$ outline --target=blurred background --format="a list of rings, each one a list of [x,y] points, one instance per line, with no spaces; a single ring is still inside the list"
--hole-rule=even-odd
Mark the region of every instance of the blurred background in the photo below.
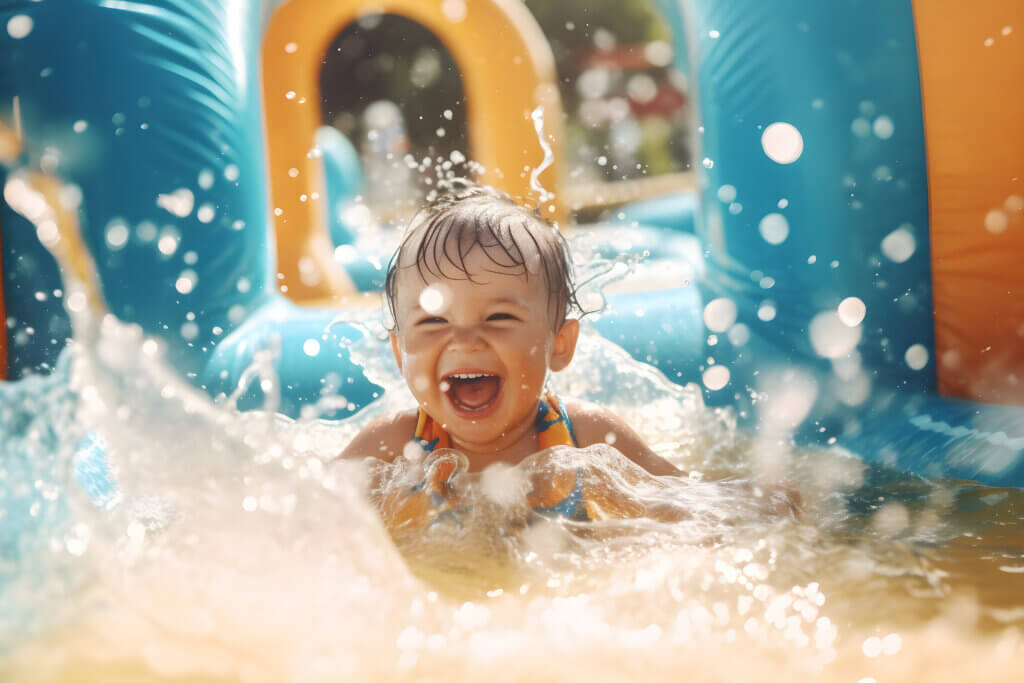
[[[671,30],[649,0],[526,0],[525,4],[538,21],[553,51],[564,110],[564,202],[580,221],[594,218],[621,201],[693,187],[686,171],[691,167],[691,113],[686,78],[675,68]],[[321,76],[323,120],[342,132],[358,148],[366,178],[363,201],[379,219],[398,218],[421,201],[438,175],[430,168],[437,159],[452,162],[449,168],[463,173],[468,146],[464,99],[460,74],[449,52],[433,34],[415,22],[397,15],[369,14],[339,33],[325,58]],[[659,177],[658,186],[645,193],[634,181]]]

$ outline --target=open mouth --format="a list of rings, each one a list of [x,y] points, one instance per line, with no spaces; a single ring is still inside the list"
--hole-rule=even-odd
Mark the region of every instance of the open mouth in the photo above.
[[[480,417],[489,412],[491,408],[495,407],[501,394],[502,380],[500,376],[485,372],[467,372],[463,371],[448,374],[442,380],[449,385],[445,393],[458,413],[474,417]]]

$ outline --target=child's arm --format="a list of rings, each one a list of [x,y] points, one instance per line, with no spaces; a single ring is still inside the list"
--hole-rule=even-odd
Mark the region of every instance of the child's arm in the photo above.
[[[582,448],[598,443],[609,444],[651,474],[658,475],[685,475],[683,472],[649,448],[643,440],[627,423],[607,409],[594,404],[579,402],[567,402],[566,410],[571,420],[578,447]]]
[[[417,416],[415,411],[407,411],[393,416],[382,416],[372,421],[358,433],[338,457],[343,459],[373,457],[390,462],[403,453],[405,446],[413,439]]]

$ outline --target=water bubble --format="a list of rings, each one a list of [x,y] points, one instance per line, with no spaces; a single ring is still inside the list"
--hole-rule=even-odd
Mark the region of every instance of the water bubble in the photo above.
[[[156,204],[173,215],[183,218],[188,216],[192,212],[195,200],[194,195],[188,188],[181,188],[171,193],[158,195]]]
[[[198,260],[198,255],[196,251],[188,250],[183,256],[183,260],[185,264],[190,265],[194,265]]]
[[[743,211],[743,205],[738,202],[733,202],[728,205],[728,210],[731,215],[737,215]]]
[[[850,327],[841,320],[838,313],[831,311],[826,311],[818,314],[812,319],[809,328],[809,336],[813,349],[822,357],[831,359],[838,358],[854,350],[861,339],[862,331],[860,326]]]
[[[710,169],[714,167],[714,161],[711,159],[706,157],[702,160],[702,164],[704,168],[709,169]]]
[[[759,231],[763,239],[770,244],[777,245],[785,241],[788,236],[789,230],[788,220],[781,213],[769,213],[763,217],[759,223]]]
[[[777,312],[776,303],[770,300],[765,300],[758,306],[757,315],[759,319],[765,322],[770,322],[775,319]]]
[[[914,253],[916,249],[916,241],[909,224],[904,224],[883,238],[881,245],[881,249],[884,255],[890,260],[896,263],[902,263],[908,260]]]
[[[198,176],[197,183],[200,188],[206,190],[212,188],[215,179],[212,171],[208,169],[203,169]]]
[[[442,14],[450,21],[454,23],[459,23],[466,19],[468,11],[465,0],[443,0],[441,7]]]
[[[708,33],[709,38],[713,40],[717,40],[720,36],[720,32],[716,29],[711,29]]]
[[[882,640],[875,636],[871,636],[862,642],[862,651],[864,655],[870,658],[874,658],[882,653]]]
[[[284,47],[284,51],[289,54],[294,54],[298,49],[297,43],[293,42],[288,42]]]
[[[198,275],[194,270],[186,269],[178,277],[175,284],[175,289],[182,294],[188,294],[193,291],[198,281]]]
[[[215,209],[213,205],[205,202],[197,211],[196,216],[200,223],[208,224],[215,218]]]
[[[780,164],[789,164],[798,160],[802,154],[804,146],[802,135],[796,127],[789,123],[783,122],[775,122],[766,127],[762,134],[761,141],[765,154],[774,161]]]
[[[817,383],[812,376],[805,372],[794,369],[766,371],[759,376],[758,387],[763,396],[759,409],[760,419],[765,432],[770,434],[793,429],[803,421],[809,413],[817,397],[818,389]]]
[[[730,372],[728,368],[722,365],[713,365],[705,370],[702,375],[703,384],[711,391],[716,391],[721,389],[727,385],[730,379]]]
[[[926,366],[929,360],[929,351],[923,344],[914,344],[907,349],[905,353],[905,363],[913,370],[921,370]]]
[[[1006,199],[1004,205],[1005,210],[1009,212],[1024,212],[1024,196],[1013,194]]]
[[[236,288],[239,293],[248,293],[251,289],[251,281],[246,277],[240,277],[236,283]]]
[[[876,137],[883,140],[891,138],[894,133],[894,123],[890,117],[884,115],[876,118],[872,126],[872,129]]]
[[[240,176],[240,170],[238,166],[234,164],[228,164],[224,169],[224,178],[230,182],[234,182],[238,180]]]
[[[862,300],[856,297],[848,297],[839,304],[837,311],[839,318],[843,324],[849,327],[855,327],[862,322],[866,314],[866,306]]]
[[[851,132],[857,137],[864,138],[871,134],[871,124],[866,118],[856,118],[851,124]]]
[[[650,65],[657,67],[664,67],[670,64],[673,58],[673,48],[671,44],[666,41],[660,40],[656,40],[646,43],[643,50],[645,58]]]
[[[85,131],[88,127],[88,123],[84,120],[77,120],[73,125],[73,129],[75,133],[81,133]]]
[[[893,655],[898,653],[902,648],[902,640],[899,634],[891,633],[882,638],[882,650],[885,655]]]
[[[714,299],[705,306],[703,313],[703,319],[706,326],[711,332],[726,332],[735,323],[737,316],[737,305],[730,299],[722,297]]]
[[[128,227],[124,221],[120,219],[113,219],[107,226],[105,233],[105,239],[107,244],[111,250],[121,250],[126,244],[129,237],[129,231]]]
[[[734,186],[726,184],[721,186],[717,192],[717,196],[720,201],[727,204],[733,202],[737,196],[737,191]]]
[[[318,355],[320,351],[320,344],[317,339],[309,338],[304,341],[303,346],[303,351],[307,356],[314,357]]]
[[[77,184],[70,183],[62,186],[59,192],[58,200],[62,207],[70,211],[76,211],[80,206],[83,199],[83,194],[81,189]]]
[[[739,347],[744,345],[750,340],[750,330],[744,323],[737,323],[730,328],[727,334],[727,336],[731,344],[735,347]]]
[[[524,470],[502,463],[496,463],[486,468],[482,473],[480,481],[482,493],[496,504],[509,507],[522,502],[529,488],[529,483],[525,474]]]
[[[165,256],[169,256],[175,253],[179,245],[180,235],[175,228],[165,228],[159,238],[157,245],[158,251]]]
[[[10,36],[16,40],[25,38],[32,32],[34,24],[31,16],[19,14],[10,18],[7,24],[7,31]]]
[[[443,312],[448,308],[449,300],[447,289],[443,285],[435,284],[427,287],[420,293],[419,300],[419,305],[426,313],[433,314],[438,314]]]
[[[67,297],[67,306],[69,310],[76,313],[81,312],[84,310],[87,304],[87,298],[83,292],[75,292]]]
[[[1000,234],[1006,231],[1009,224],[1009,217],[1002,209],[993,209],[986,214],[984,221],[985,228],[992,234]]]
[[[183,324],[180,329],[180,336],[186,341],[191,341],[196,339],[199,334],[199,328],[198,324],[192,321],[188,321]]]

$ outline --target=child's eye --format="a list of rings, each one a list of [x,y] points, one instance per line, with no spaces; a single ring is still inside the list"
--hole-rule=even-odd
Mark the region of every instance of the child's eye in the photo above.
[[[435,316],[433,317],[428,317],[420,320],[416,323],[417,325],[438,324],[442,324],[447,322],[444,318]]]
[[[517,316],[507,313],[495,313],[488,316],[487,321],[497,321],[518,320]]]

